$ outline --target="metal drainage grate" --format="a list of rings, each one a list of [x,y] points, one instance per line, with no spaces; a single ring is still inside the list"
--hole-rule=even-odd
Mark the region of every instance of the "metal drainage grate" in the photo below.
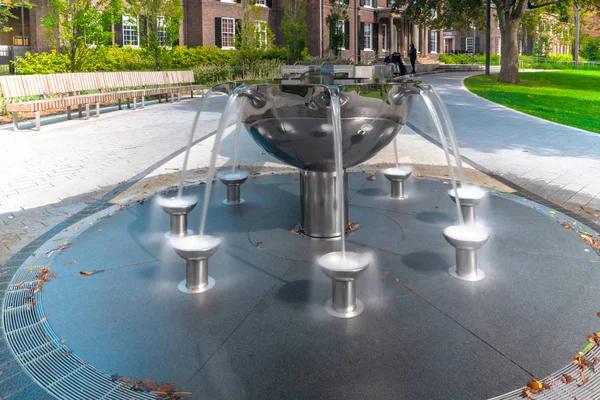
[[[571,363],[547,378],[540,380],[541,383],[548,383],[552,384],[552,388],[544,390],[541,394],[532,395],[535,400],[565,400],[600,399],[600,380],[591,367],[583,371],[586,378],[586,383],[578,387],[580,380],[580,368],[573,363]],[[516,390],[494,398],[489,400],[508,400],[517,399],[522,400],[523,388]],[[584,354],[585,358],[590,360],[600,356],[600,347],[595,346]],[[560,378],[563,374],[572,376],[576,381],[569,383],[563,383]]]
[[[119,381],[113,382],[108,375],[94,368],[61,342],[46,320],[42,304],[42,295],[36,276],[43,266],[49,266],[59,253],[57,244],[72,239],[97,219],[113,211],[114,207],[85,219],[79,230],[71,229],[72,233],[61,232],[43,245],[23,263],[12,279],[5,296],[2,307],[3,325],[10,348],[25,371],[40,385],[52,395],[59,399],[97,400],[102,399],[128,400],[137,399],[157,400],[157,396],[150,393],[133,391],[129,385]]]

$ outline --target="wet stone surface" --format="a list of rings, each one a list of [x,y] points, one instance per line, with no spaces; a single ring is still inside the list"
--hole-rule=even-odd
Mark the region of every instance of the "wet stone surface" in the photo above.
[[[368,174],[350,174],[350,220],[360,223],[360,228],[348,236],[348,250],[373,253],[374,262],[357,282],[357,295],[366,305],[362,316],[345,321],[328,316],[322,306],[331,295],[331,284],[315,263],[316,258],[326,252],[339,250],[339,241],[315,241],[290,232],[300,218],[297,175],[250,177],[241,190],[246,203],[235,207],[222,206],[226,188],[217,181],[211,201],[206,233],[224,238],[221,247],[209,262],[209,275],[217,280],[214,288],[200,295],[185,295],[176,286],[185,276],[185,261],[178,257],[164,239],[169,220],[152,198],[102,220],[71,241],[51,265],[58,276],[43,288],[43,308],[53,330],[81,357],[102,372],[170,383],[200,399],[280,399],[284,398],[345,399],[480,399],[496,396],[524,385],[533,375],[542,377],[569,363],[569,356],[585,347],[586,335],[598,330],[597,307],[600,302],[600,257],[578,237],[550,216],[513,200],[490,194],[477,211],[480,222],[490,230],[491,238],[478,255],[487,279],[475,283],[456,280],[447,273],[454,260],[454,250],[442,237],[443,228],[456,223],[456,207],[446,193],[450,186],[438,180],[409,178],[406,201],[389,200],[389,183],[380,173],[375,181],[366,180]],[[189,228],[198,232],[200,205],[189,215]],[[201,198],[206,186],[202,185],[184,192]],[[80,276],[79,271],[105,270],[91,276]]]

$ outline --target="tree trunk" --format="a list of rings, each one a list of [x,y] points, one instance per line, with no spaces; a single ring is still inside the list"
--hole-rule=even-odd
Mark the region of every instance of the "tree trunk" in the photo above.
[[[500,25],[501,33],[501,68],[498,80],[500,82],[520,84],[518,66],[518,31],[521,18],[508,17]]]

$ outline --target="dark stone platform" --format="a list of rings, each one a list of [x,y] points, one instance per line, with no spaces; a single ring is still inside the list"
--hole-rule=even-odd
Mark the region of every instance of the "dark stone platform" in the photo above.
[[[178,389],[193,392],[193,399],[480,399],[496,396],[524,385],[534,375],[540,378],[570,363],[568,357],[586,346],[585,335],[598,330],[596,314],[600,300],[600,257],[573,231],[568,231],[553,217],[505,196],[491,195],[478,210],[478,219],[491,230],[490,242],[479,252],[480,264],[487,278],[479,283],[454,280],[447,271],[454,262],[454,249],[443,240],[442,229],[456,222],[456,208],[446,193],[450,186],[436,179],[410,179],[407,183],[407,200],[397,202],[387,198],[390,183],[380,175],[374,183],[362,172],[349,175],[350,219],[362,226],[348,237],[348,250],[373,252],[375,261],[357,283],[357,295],[365,304],[365,314],[348,321],[327,316],[322,306],[330,296],[330,282],[315,265],[316,258],[326,252],[339,249],[339,242],[312,240],[289,232],[299,220],[298,182],[296,174],[252,177],[241,187],[246,203],[235,207],[222,206],[226,187],[216,182],[205,233],[222,236],[224,244],[210,260],[208,274],[216,279],[216,286],[205,294],[187,295],[177,291],[177,285],[185,276],[185,264],[166,243],[163,234],[168,228],[168,218],[151,199],[106,218],[90,227],[57,257],[51,269],[59,276],[43,288],[43,307],[52,328],[81,357],[104,372],[176,384]],[[189,228],[197,232],[201,205],[191,213]],[[185,192],[201,197],[206,186],[201,185]],[[106,270],[93,276],[81,277],[79,271]]]

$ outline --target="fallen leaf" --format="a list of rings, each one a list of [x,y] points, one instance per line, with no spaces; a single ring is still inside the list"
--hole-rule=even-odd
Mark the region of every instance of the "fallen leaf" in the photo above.
[[[104,270],[94,270],[90,271],[81,271],[78,273],[82,276],[88,276],[99,273],[104,272]]]
[[[575,380],[574,379],[571,375],[570,375],[563,374],[560,378],[561,381],[566,384],[570,383]]]
[[[39,321],[42,322],[46,321],[47,317],[48,316],[45,316]]]
[[[34,268],[33,267],[29,269],[29,271],[30,273],[34,271]]]
[[[162,384],[157,386],[153,389],[156,391],[163,392],[167,393],[172,392],[175,390],[175,385],[171,384]]]
[[[597,312],[596,316],[597,314],[597,318],[598,316],[600,319],[600,312]]]
[[[126,383],[127,385],[131,384],[131,378],[129,377],[120,377],[116,380]]]
[[[0,370],[0,375],[4,373],[6,370],[6,368],[4,368]]]
[[[63,265],[67,266],[65,265],[70,265],[78,262],[76,260],[72,260],[67,262]]]
[[[360,228],[360,224],[350,221],[347,224],[345,232],[347,234],[349,234],[355,231]]]
[[[15,286],[20,287],[26,282],[23,280],[21,281]]]
[[[264,242],[260,241],[262,242],[257,242],[256,244],[256,248],[260,248],[260,245]]]
[[[371,181],[375,181],[376,179],[376,172],[370,172],[368,177],[366,178]]]

